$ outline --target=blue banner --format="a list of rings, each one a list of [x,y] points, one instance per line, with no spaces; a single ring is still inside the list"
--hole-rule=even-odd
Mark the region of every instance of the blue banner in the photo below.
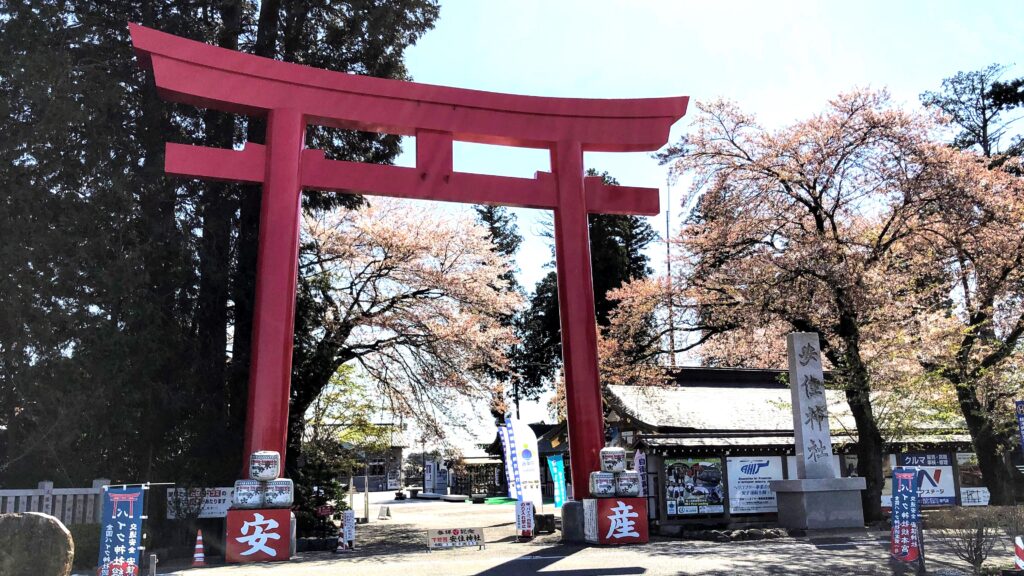
[[[1015,409],[1022,449],[1024,451],[1024,400],[1019,400],[1015,402]]]
[[[893,557],[900,561],[911,562],[918,560],[920,552],[919,530],[920,516],[918,469],[898,467],[893,469],[892,498],[892,522],[891,553]]]
[[[563,503],[566,499],[566,487],[563,457],[560,453],[555,455],[547,456],[549,470],[553,480],[554,488],[554,505],[556,509],[562,507]]]
[[[144,498],[144,491],[143,487],[133,488],[116,488],[110,487],[104,490],[99,551],[99,576],[133,576],[139,574],[139,560],[142,549],[141,534]]]

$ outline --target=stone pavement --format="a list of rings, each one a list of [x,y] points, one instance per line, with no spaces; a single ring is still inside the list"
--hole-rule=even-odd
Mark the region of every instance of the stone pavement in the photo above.
[[[657,538],[647,545],[620,548],[571,546],[558,543],[559,534],[543,535],[528,543],[514,542],[514,514],[512,505],[478,505],[432,501],[385,502],[391,507],[392,520],[376,521],[379,500],[371,508],[371,524],[357,526],[356,550],[347,554],[305,553],[287,563],[223,566],[161,573],[189,576],[233,576],[248,575],[287,576],[368,575],[372,576],[461,575],[492,576],[538,574],[555,576],[644,575],[723,575],[834,575],[865,576],[893,574],[887,566],[887,532],[845,532],[823,537],[728,543],[699,542]],[[426,528],[484,527],[487,545],[483,551],[476,548],[427,552],[425,548]],[[929,573],[956,568],[966,571],[966,565],[932,546],[929,556]],[[997,547],[992,556],[1009,558],[1009,553]],[[363,510],[358,500],[355,508]]]

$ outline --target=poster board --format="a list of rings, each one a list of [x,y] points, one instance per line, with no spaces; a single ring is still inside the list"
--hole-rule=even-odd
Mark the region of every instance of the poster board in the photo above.
[[[710,515],[724,514],[724,503],[726,496],[726,488],[723,482],[723,463],[721,457],[708,457],[704,458],[673,458],[665,459],[666,484],[665,488],[667,508],[667,515],[672,516],[697,515],[712,514]]]
[[[756,514],[777,512],[777,501],[775,492],[769,486],[770,480],[783,480],[782,460],[781,456],[763,456],[759,457],[727,457],[728,490],[730,514]]]

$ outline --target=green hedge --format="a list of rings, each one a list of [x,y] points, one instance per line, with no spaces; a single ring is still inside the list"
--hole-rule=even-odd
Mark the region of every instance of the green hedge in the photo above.
[[[74,560],[73,567],[76,569],[91,569],[96,568],[98,562],[101,526],[98,524],[73,524],[68,527],[74,543]]]

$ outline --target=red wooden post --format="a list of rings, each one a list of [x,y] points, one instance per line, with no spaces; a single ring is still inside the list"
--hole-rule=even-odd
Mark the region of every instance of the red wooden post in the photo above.
[[[264,181],[260,219],[259,244],[253,323],[253,340],[245,439],[245,459],[255,451],[270,450],[280,452],[283,463],[286,454],[291,365],[298,266],[299,222],[301,211],[301,158],[304,141],[305,121],[300,111],[289,109],[276,109],[269,112],[268,119]]]
[[[600,469],[599,452],[604,445],[603,412],[596,351],[597,347],[595,308],[592,283],[588,220],[583,175],[583,152],[579,142],[560,142],[552,149],[551,163],[556,179],[558,206],[554,211],[557,280],[569,434],[570,466],[574,499],[581,499],[589,490],[589,473]]]
[[[249,143],[243,151],[167,144],[166,169],[172,175],[263,184],[253,348],[244,454],[271,449],[285,457],[302,188],[434,200],[518,206],[554,210],[558,283],[570,435],[571,471],[576,496],[586,495],[590,471],[598,469],[599,451],[604,442],[588,232],[588,213],[658,214],[658,190],[605,185],[597,178],[583,179],[583,151],[654,151],[666,143],[671,125],[686,113],[687,97],[615,100],[542,98],[434,86],[325,71],[216,48],[132,24],[130,29],[140,65],[151,69],[162,98],[231,113],[270,117],[266,146]],[[407,168],[324,159],[322,151],[302,149],[306,122],[349,129],[417,136],[417,167]],[[551,150],[553,175],[542,173],[531,179],[460,173],[452,170],[452,140]]]

